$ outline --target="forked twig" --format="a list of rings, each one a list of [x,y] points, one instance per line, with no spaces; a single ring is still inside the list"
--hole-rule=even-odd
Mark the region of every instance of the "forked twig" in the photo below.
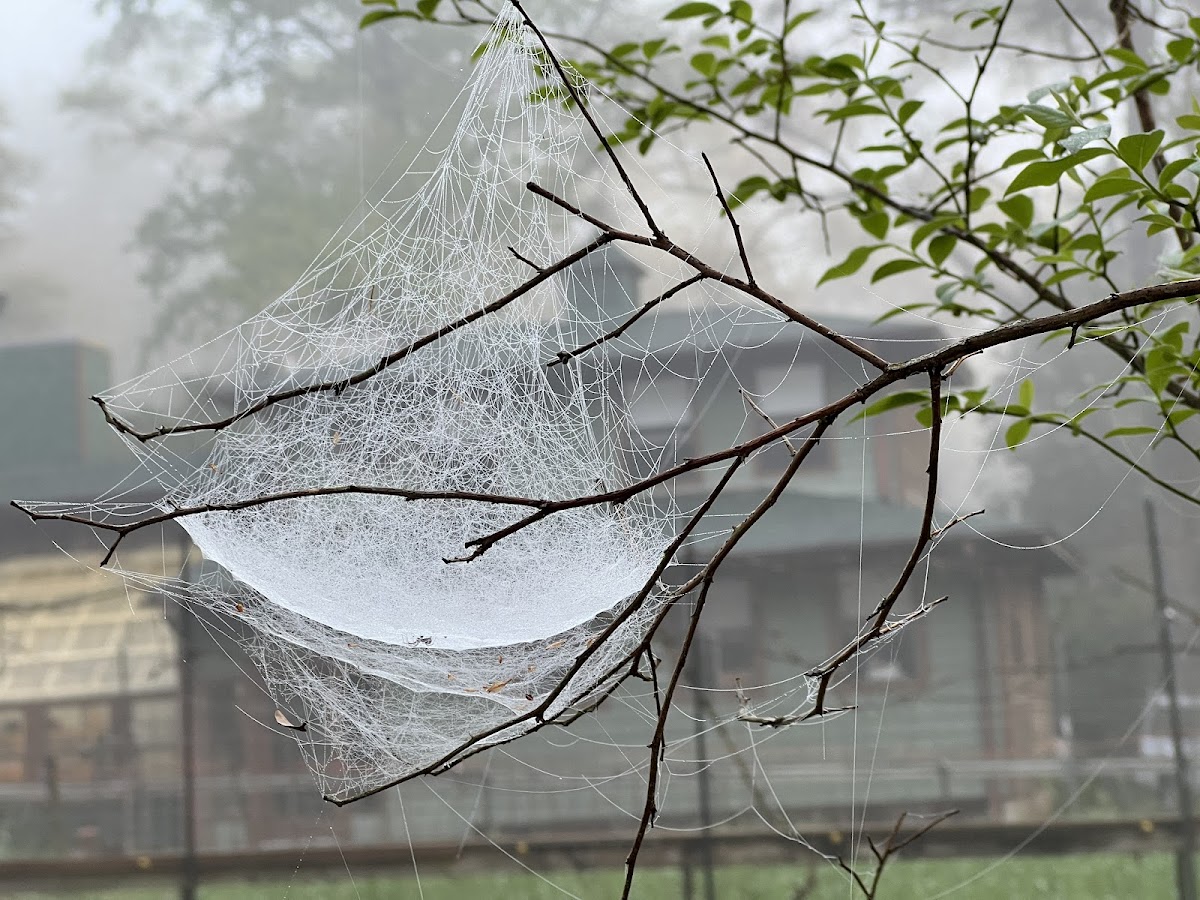
[[[907,585],[933,535],[933,518],[939,481],[938,477],[941,445],[941,429],[944,412],[941,396],[942,377],[940,367],[931,367],[929,371],[931,420],[929,442],[929,461],[927,469],[927,492],[919,533],[908,559],[892,588],[875,609],[867,627],[830,660],[806,674],[819,680],[813,709],[805,716],[811,718],[826,715],[825,701],[832,678],[840,667],[878,641],[929,610],[939,601],[921,607],[898,622],[889,623],[888,619],[900,595]]]
[[[958,814],[959,810],[953,809],[934,815],[918,829],[900,839],[900,834],[906,820],[912,814],[905,812],[900,814],[882,845],[877,845],[869,835],[865,839],[875,859],[875,866],[869,882],[849,863],[842,857],[836,857],[836,864],[848,874],[862,893],[865,900],[879,900],[879,889],[883,873],[889,863],[904,849],[953,816]]]
[[[756,283],[752,271],[739,224],[722,189],[714,169],[709,158],[706,153],[701,153],[702,159],[711,177],[717,197],[730,224],[735,240],[748,283],[752,285]]]

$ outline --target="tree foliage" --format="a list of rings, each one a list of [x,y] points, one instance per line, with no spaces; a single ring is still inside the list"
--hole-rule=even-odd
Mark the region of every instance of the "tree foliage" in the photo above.
[[[146,213],[133,242],[143,261],[140,277],[158,303],[149,345],[213,332],[261,308],[291,286],[388,165],[398,150],[429,129],[420,119],[433,97],[450,98],[451,85],[432,65],[410,66],[398,77],[404,39],[381,32],[358,37],[354,6],[333,0],[199,0],[171,9],[149,0],[101,3],[100,11],[111,13],[111,28],[90,51],[88,86],[65,99],[99,129],[172,167],[169,191]],[[436,64],[454,43],[423,41],[426,60]]]
[[[1200,19],[1162,2],[1146,13],[1122,0],[1078,16],[1066,5],[1008,3],[956,12],[948,34],[945,21],[887,22],[867,2],[818,8],[785,0],[772,3],[685,2],[667,9],[655,33],[632,34],[611,46],[570,30],[555,36],[575,53],[571,64],[629,112],[611,140],[649,157],[664,133],[697,127],[743,150],[746,175],[728,194],[729,205],[776,204],[782,215],[846,216],[855,223],[860,238],[816,280],[817,288],[860,273],[873,284],[902,275],[925,278],[924,296],[883,316],[911,313],[947,320],[1001,324],[1074,307],[1145,280],[1170,281],[1200,274],[1200,155],[1200,102],[1193,93],[1200,59]],[[1119,321],[1050,337],[1064,345],[1094,344],[1118,359],[1122,374],[1087,389],[1069,409],[1038,404],[1032,382],[955,391],[943,398],[947,411],[1006,416],[1005,442],[1014,447],[1049,429],[1065,428],[1108,451],[1177,495],[1195,501],[1191,492],[1169,484],[1121,443],[1126,437],[1171,444],[1200,461],[1189,420],[1200,411],[1200,328],[1194,328],[1190,299],[1140,306]],[[366,0],[362,25],[409,19],[463,25],[491,21],[491,2]],[[1005,71],[1032,65],[1049,76],[1045,85],[1023,96],[1006,95]],[[860,41],[840,40],[829,55],[805,51],[809,35],[848,27]],[[1033,47],[1053,13],[1054,32],[1071,35],[1081,52]],[[927,392],[911,391],[883,400],[867,414],[909,403],[929,416]],[[1158,256],[1158,272],[1137,271],[1144,255]]]
[[[29,161],[2,139],[8,129],[8,120],[3,108],[0,108],[0,247],[13,236],[12,216],[20,208],[22,200],[21,193],[23,184],[31,169]]]

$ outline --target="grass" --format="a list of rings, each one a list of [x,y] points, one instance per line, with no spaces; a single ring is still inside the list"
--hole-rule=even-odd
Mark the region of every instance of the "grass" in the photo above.
[[[1127,855],[1091,854],[1059,857],[1017,857],[988,870],[994,860],[979,859],[895,861],[882,878],[879,900],[929,900],[950,889],[955,900],[1149,900],[1174,897],[1174,859],[1166,854]],[[588,900],[619,897],[622,876],[619,872],[540,872],[558,888],[530,874],[514,873],[450,877],[432,873],[421,877],[420,886],[410,877],[364,875],[323,880],[298,874],[292,881],[227,882],[202,886],[200,900],[464,900],[555,900],[573,894]],[[809,875],[807,866],[724,867],[718,871],[716,895],[723,900],[790,900]],[[68,896],[76,900],[175,900],[177,888],[164,884],[154,888],[127,887],[117,890],[75,890],[69,893],[22,893],[9,896],[16,900],[46,900]],[[677,870],[647,868],[638,873],[633,896],[647,900],[683,897],[680,876]],[[803,900],[854,900],[862,895],[852,891],[844,875],[823,863],[816,868],[816,883]],[[697,872],[696,897],[701,894]]]

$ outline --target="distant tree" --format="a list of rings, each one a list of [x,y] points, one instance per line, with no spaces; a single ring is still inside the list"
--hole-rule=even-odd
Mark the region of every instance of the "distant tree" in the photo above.
[[[33,285],[41,286],[36,278],[25,272],[10,271],[7,251],[20,235],[17,219],[24,205],[23,193],[27,188],[35,168],[30,160],[12,147],[8,140],[9,122],[4,108],[0,106],[0,316],[6,315],[11,322],[16,306],[29,306]]]
[[[212,334],[265,306],[295,281],[397,153],[430,128],[420,120],[427,110],[448,104],[454,82],[436,69],[450,58],[453,38],[431,42],[421,35],[423,65],[400,68],[406,38],[380,33],[359,36],[353,26],[358,14],[351,4],[329,0],[197,0],[168,8],[151,0],[104,1],[98,7],[112,16],[108,32],[90,49],[88,87],[68,93],[66,103],[88,117],[101,133],[152,148],[174,168],[171,189],[146,213],[133,242],[143,261],[140,277],[158,304],[149,346]]]
[[[7,116],[4,109],[0,106],[0,250],[4,243],[13,237],[12,216],[21,205],[21,191],[31,170],[29,162],[9,145],[4,139],[9,127]]]

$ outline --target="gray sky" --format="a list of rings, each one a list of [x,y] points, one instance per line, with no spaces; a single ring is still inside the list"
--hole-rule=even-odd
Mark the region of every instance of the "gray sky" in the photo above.
[[[83,338],[123,351],[140,328],[147,301],[136,280],[136,261],[127,247],[133,227],[162,184],[154,176],[163,172],[126,148],[101,144],[93,140],[81,119],[61,109],[60,93],[79,82],[85,49],[103,30],[103,22],[95,17],[93,0],[65,0],[55,4],[14,4],[5,13],[5,47],[0,69],[0,97],[12,124],[6,140],[36,165],[25,191],[26,204],[18,221],[21,238],[0,256],[0,289],[10,294],[10,308],[0,326],[0,342],[53,336]]]

